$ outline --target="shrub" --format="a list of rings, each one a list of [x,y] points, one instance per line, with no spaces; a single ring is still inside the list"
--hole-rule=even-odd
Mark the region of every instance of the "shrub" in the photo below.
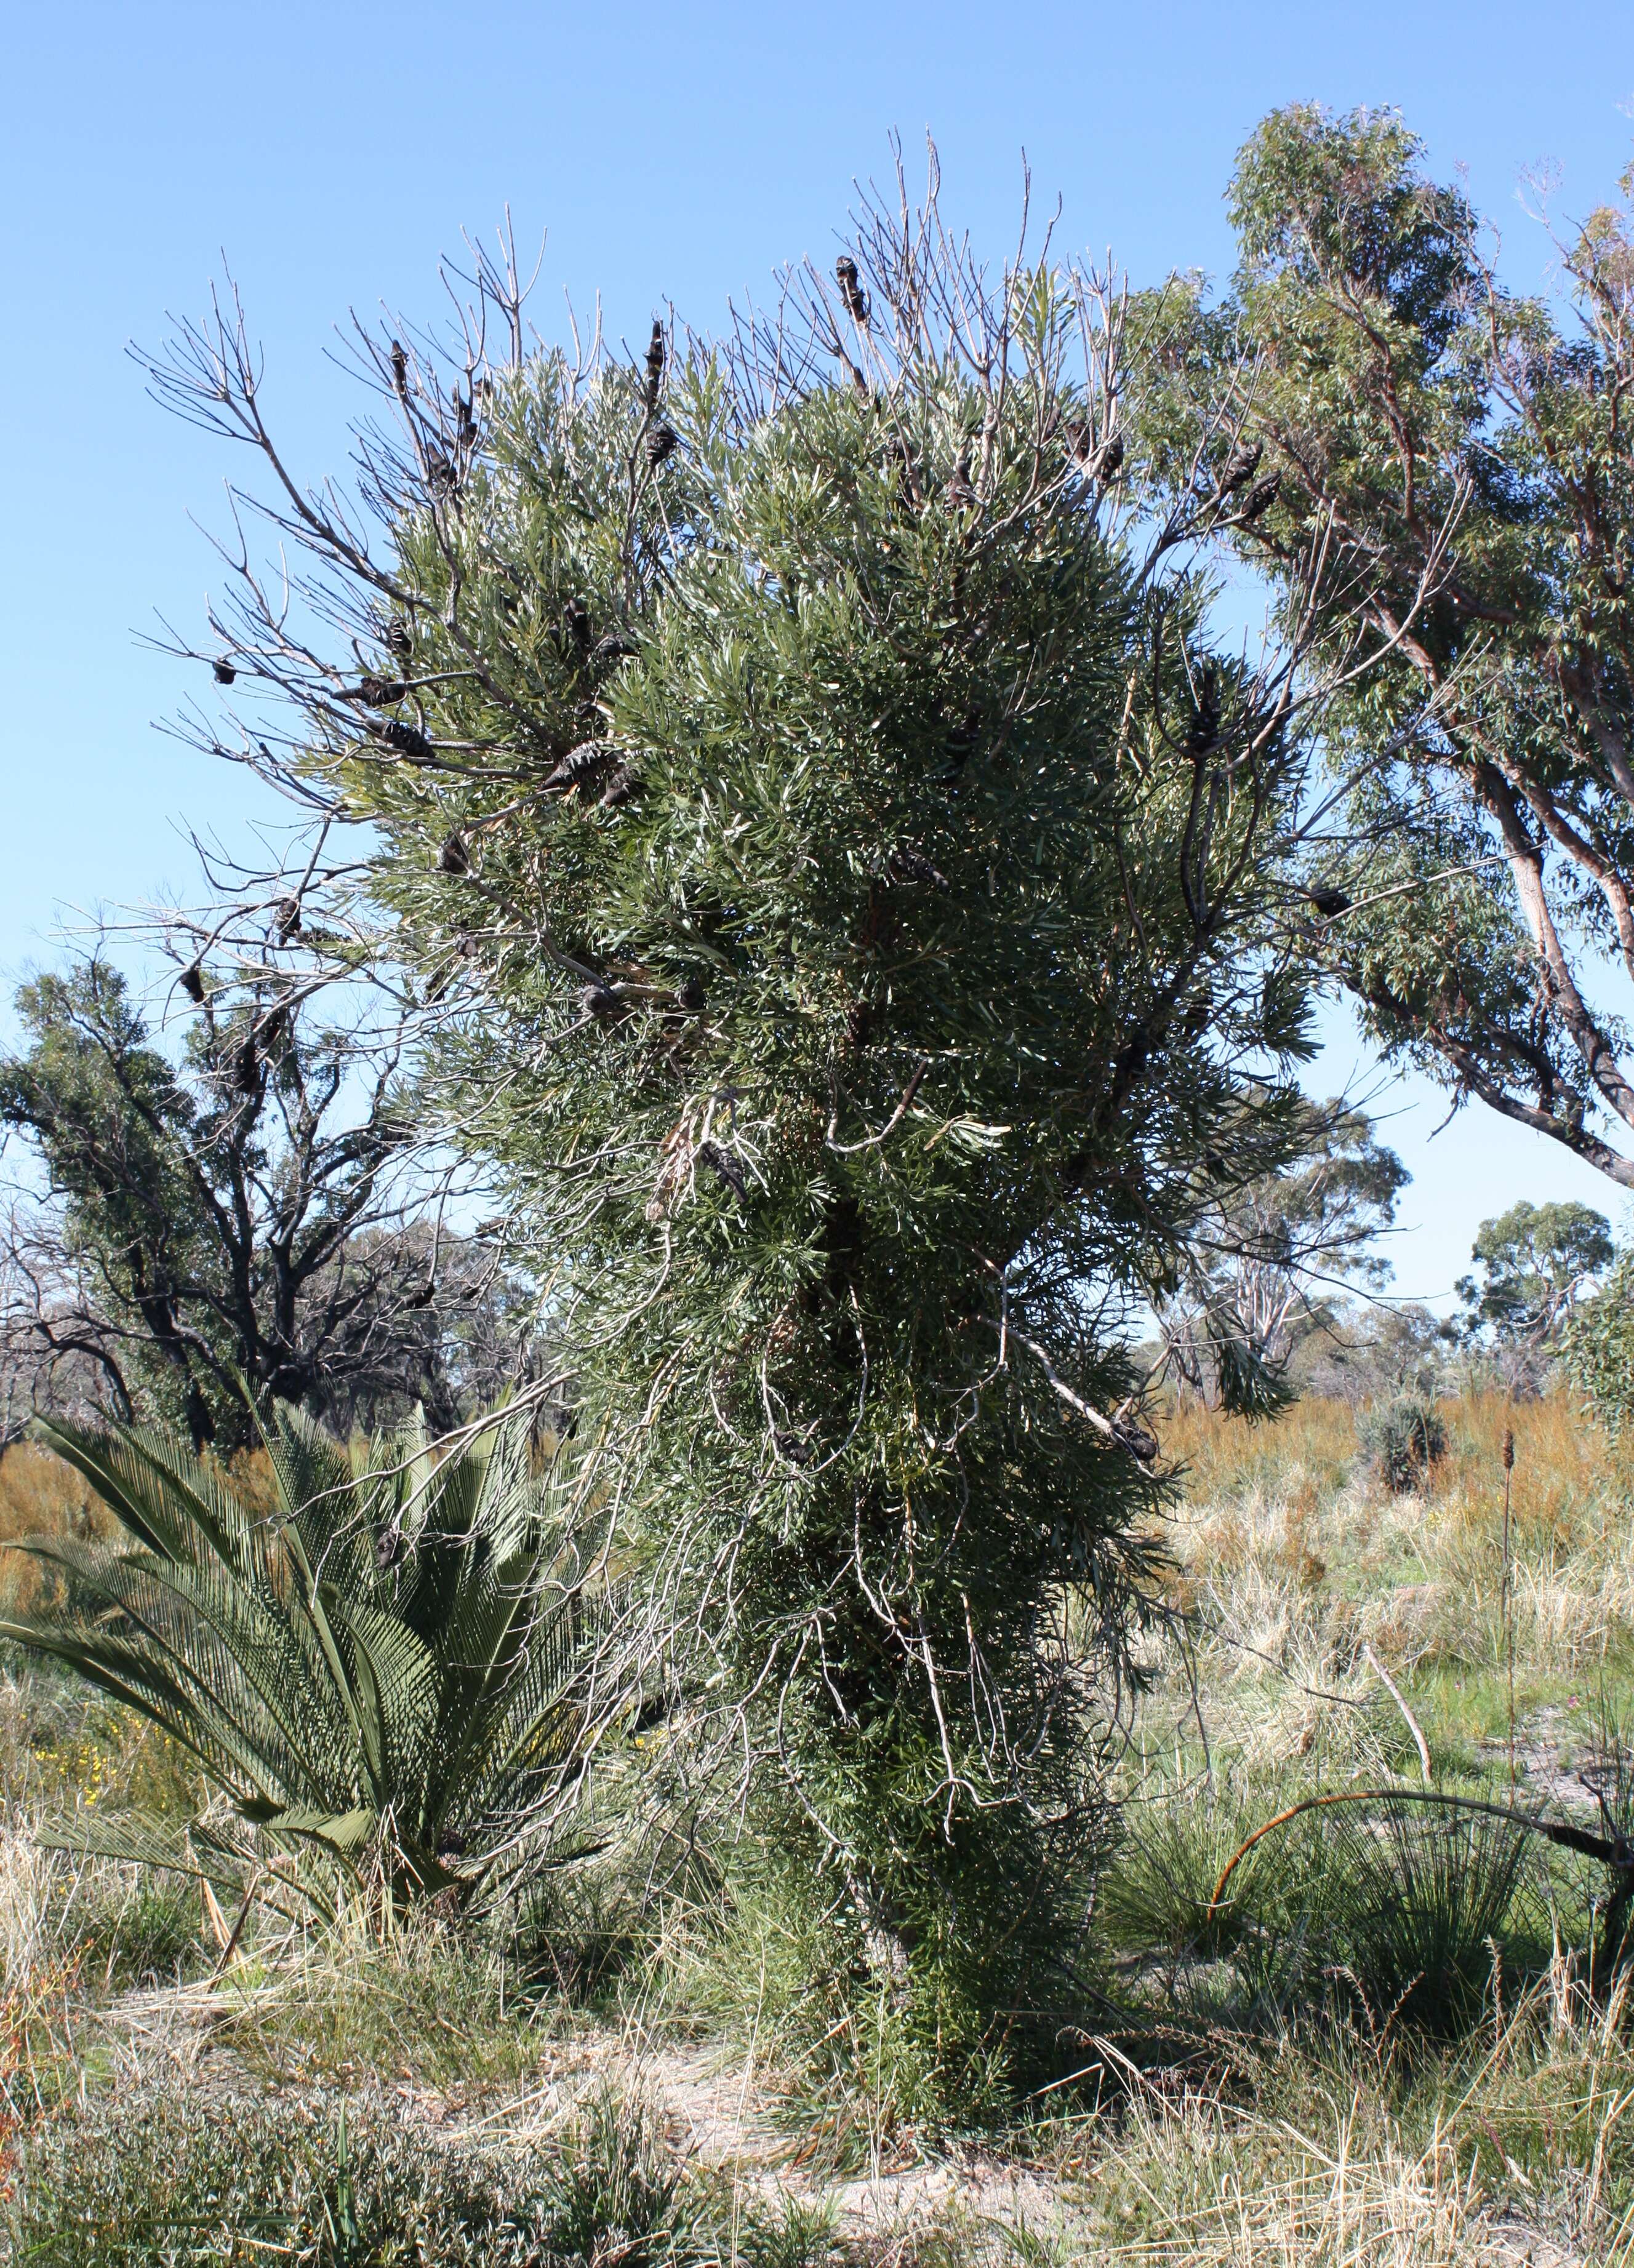
[[[1634,1413],[1634,1255],[1621,1255],[1600,1291],[1579,1307],[1563,1331],[1562,1351],[1565,1368],[1573,1383],[1585,1394],[1594,1414],[1615,1440],[1621,1440]]]
[[[43,2268],[174,2268],[203,2259],[233,2268],[284,2257],[321,2268],[540,2268],[613,2262],[637,2268],[687,2252],[680,2169],[646,2106],[597,2096],[557,2154],[507,2148],[503,2161],[405,2126],[400,2107],[373,2095],[348,2101],[324,2093],[230,2100],[174,2088],[123,2097],[93,2097],[78,2115],[48,2125],[25,2151],[11,2232],[18,2257]]]
[[[359,1445],[350,1457],[314,1428],[285,1415],[271,1447],[277,1476],[278,1517],[258,1515],[219,1475],[163,1431],[41,1425],[41,1434],[89,1481],[129,1539],[122,1549],[63,1537],[37,1539],[32,1550],[69,1568],[83,1609],[71,1603],[0,1623],[0,1635],[60,1662],[160,1727],[229,1799],[241,1821],[283,1848],[315,1849],[355,1870],[381,1867],[396,1905],[428,1896],[464,1904],[530,1856],[526,1821],[581,1778],[588,1750],[574,1686],[583,1623],[574,1537],[563,1512],[573,1488],[566,1454],[542,1478],[532,1474],[525,1432],[514,1426],[479,1434],[440,1459],[420,1425],[393,1441]],[[130,1818],[75,1837],[81,1846],[165,1863],[176,1841],[164,1823]],[[220,1851],[221,1837],[197,1826],[195,1848]]]
[[[1402,1493],[1421,1487],[1446,1449],[1446,1432],[1435,1402],[1420,1394],[1402,1394],[1358,1416],[1357,1437],[1369,1467],[1393,1493]]]
[[[103,2260],[123,2268],[174,2268],[204,2258],[236,2268],[282,2256],[332,2268],[510,2268],[544,2258],[543,2168],[534,2161],[512,2161],[503,2178],[488,2162],[406,2130],[389,2105],[307,2095],[266,2103],[174,2091],[93,2100],[78,2117],[49,2125],[25,2153],[12,2231],[18,2256],[43,2268],[84,2268]]]
[[[1091,1731],[1124,1671],[1150,1578],[1151,1462],[1121,1317],[1172,1278],[1196,1232],[1200,1189],[1269,1174],[1298,1146],[1310,975],[1283,940],[1310,740],[1283,655],[1259,673],[1211,641],[1177,534],[1150,544],[1113,366],[1122,327],[1098,281],[1042,255],[987,277],[935,209],[903,211],[870,202],[830,287],[802,270],[778,316],[717,344],[655,335],[635,369],[545,351],[425,387],[388,333],[379,368],[414,437],[369,475],[393,566],[332,600],[377,629],[355,711],[299,681],[301,791],[367,828],[390,946],[436,1020],[432,1085],[455,1141],[502,1161],[519,1248],[558,1262],[584,1418],[615,1479],[638,1598],[632,1645],[687,1660],[688,1734],[750,1759],[754,1829],[800,1861],[789,1880],[935,2063],[1060,2066],[1083,1901],[1078,1855],[1100,1808]],[[232,339],[193,330],[154,369],[164,398],[226,434],[243,381]],[[307,518],[319,576],[350,584],[358,555]],[[285,644],[246,621],[245,669],[280,681]],[[431,431],[455,387],[466,413],[443,440]]]
[[[1342,1807],[1318,1816],[1336,1891],[1331,1938],[1335,1969],[1360,1995],[1371,2027],[1403,2026],[1438,2036],[1453,2036],[1480,2020],[1487,2003],[1527,1857],[1525,1831],[1502,1821],[1425,1806],[1423,1809],[1385,1807],[1375,1814]]]

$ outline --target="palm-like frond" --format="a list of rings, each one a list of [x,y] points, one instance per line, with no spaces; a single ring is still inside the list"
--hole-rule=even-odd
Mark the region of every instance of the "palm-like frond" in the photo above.
[[[62,1661],[107,1694],[139,1711],[186,1749],[245,1820],[285,1846],[317,1845],[347,1866],[379,1855],[399,1896],[448,1891],[462,1899],[515,1867],[582,1774],[592,1742],[580,1673],[595,1612],[587,1602],[575,1511],[580,1498],[567,1450],[536,1475],[522,1433],[500,1419],[442,1455],[420,1425],[349,1455],[313,1425],[285,1414],[269,1441],[280,1499],[275,1514],[258,1515],[176,1440],[159,1432],[41,1423],[38,1435],[83,1474],[117,1517],[128,1540],[108,1547],[45,1539],[26,1546],[69,1572],[75,1608],[0,1624],[0,1635]]]

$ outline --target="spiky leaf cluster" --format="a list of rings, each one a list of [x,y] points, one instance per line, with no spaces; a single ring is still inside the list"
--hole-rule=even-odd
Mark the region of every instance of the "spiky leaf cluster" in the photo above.
[[[563,1511],[573,1493],[565,1470],[533,1476],[525,1428],[490,1431],[440,1457],[419,1429],[343,1452],[306,1421],[287,1413],[269,1442],[279,1501],[270,1514],[248,1506],[221,1476],[160,1430],[91,1431],[41,1420],[39,1436],[82,1473],[125,1531],[113,1546],[48,1537],[28,1546],[70,1577],[69,1604],[4,1624],[4,1638],[54,1659],[161,1727],[227,1798],[238,1819],[289,1851],[314,1847],[359,1873],[379,1867],[397,1902],[443,1895],[460,1904],[538,1857],[543,1817],[583,1769],[586,1719],[578,1680],[587,1623],[577,1542]],[[161,1856],[160,1837],[139,1826],[131,1855]]]

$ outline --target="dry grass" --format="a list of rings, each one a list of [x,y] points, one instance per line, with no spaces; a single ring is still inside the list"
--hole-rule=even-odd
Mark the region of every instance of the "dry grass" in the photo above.
[[[1634,1664],[1634,1491],[1607,1439],[1563,1396],[1517,1407],[1491,1394],[1443,1404],[1450,1446],[1421,1494],[1392,1497],[1365,1471],[1345,1404],[1303,1403],[1276,1426],[1255,1428],[1211,1412],[1177,1412],[1165,1429],[1165,1448],[1184,1470],[1184,1500],[1167,1524],[1174,1602],[1201,1616],[1206,1648],[1235,1654],[1234,1682],[1260,1677],[1265,1654],[1312,1686],[1342,1684],[1365,1641],[1391,1664],[1409,1670],[1442,1664],[1493,1672],[1505,1666],[1503,1435],[1515,1433],[1507,1609],[1516,1660],[1525,1679],[1593,1679]]]
[[[45,1565],[27,1552],[9,1547],[41,1536],[111,1539],[117,1525],[80,1476],[51,1452],[32,1443],[21,1443],[0,1453],[0,1612],[28,1612],[41,1602],[51,1578]]]
[[[0,1614],[28,1613],[50,1594],[52,1571],[26,1550],[11,1548],[41,1537],[70,1537],[110,1542],[119,1534],[117,1523],[81,1476],[48,1449],[29,1441],[0,1451]],[[276,1485],[270,1460],[263,1450],[237,1452],[226,1468],[235,1489],[252,1509],[270,1513],[276,1507]]]

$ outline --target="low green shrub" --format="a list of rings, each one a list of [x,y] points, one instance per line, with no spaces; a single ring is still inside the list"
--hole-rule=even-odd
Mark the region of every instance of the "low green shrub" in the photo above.
[[[508,2165],[502,2177],[484,2161],[411,2132],[386,2103],[363,2101],[346,2105],[322,2095],[284,2096],[275,2103],[172,2090],[92,2100],[78,2117],[52,2124],[25,2151],[12,2230],[17,2258],[47,2268],[173,2268],[204,2259],[239,2268],[281,2256],[327,2268],[519,2268],[546,2257],[542,2169],[529,2162]]]
[[[552,2168],[548,2184],[548,2226],[553,2258],[597,2264],[617,2261],[621,2268],[649,2268],[688,2248],[680,2242],[685,2219],[682,2168],[666,2142],[654,2110],[638,2097],[620,2097],[604,2087],[582,2104],[565,2151]]]
[[[109,1880],[101,1896],[80,1898],[81,1911],[70,1918],[81,1926],[84,1954],[81,1975],[112,1987],[152,1985],[173,1982],[203,1956],[199,1932],[200,1907],[196,1883],[155,1874],[142,1874],[104,1869]]]
[[[1402,1393],[1359,1414],[1357,1422],[1357,1439],[1369,1468],[1394,1494],[1420,1488],[1447,1450],[1446,1429],[1434,1400],[1421,1395]]]
[[[236,2268],[282,2258],[320,2268],[574,2268],[574,2263],[639,2268],[698,2256],[687,2236],[682,2173],[646,2106],[603,2095],[592,2102],[559,2150],[481,2154],[406,2126],[400,2108],[376,2095],[349,2100],[315,2093],[226,2100],[175,2088],[118,2097],[93,2097],[76,2116],[48,2124],[24,2150],[10,2230],[15,2259],[46,2268],[174,2268],[203,2261]]]

